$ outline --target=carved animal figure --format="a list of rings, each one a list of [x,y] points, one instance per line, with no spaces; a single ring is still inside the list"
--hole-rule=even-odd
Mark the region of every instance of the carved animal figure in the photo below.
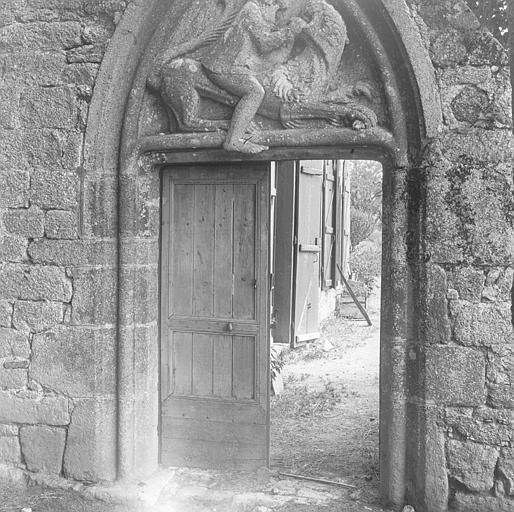
[[[217,63],[222,62],[219,49],[230,42],[230,34],[235,35],[242,19],[237,12],[227,16],[227,21],[202,40],[190,43],[174,52],[169,50],[160,60],[161,66],[148,80],[149,86],[159,93],[170,114],[177,122],[179,129],[185,132],[228,130],[236,123],[236,144],[227,136],[226,149],[247,152],[257,152],[267,148],[261,146],[256,148],[244,132],[256,112],[267,118],[280,121],[284,128],[299,128],[305,126],[325,127],[331,126],[361,129],[377,126],[376,114],[358,101],[357,96],[362,93],[369,96],[367,87],[356,88],[349,94],[335,101],[324,101],[329,83],[340,63],[346,40],[346,27],[339,13],[324,0],[308,0],[301,15],[305,23],[295,22],[296,27],[286,26],[281,31],[269,29],[268,34],[274,41],[272,48],[283,51],[282,62],[272,62],[267,52],[250,45],[251,69],[247,76],[260,85],[259,101],[253,100],[252,109],[246,109],[242,116],[238,108],[244,95],[215,75]],[[207,98],[235,108],[235,114],[232,121],[203,119],[200,114],[200,98]],[[179,55],[189,55],[203,46],[209,46],[214,41],[207,54],[196,58],[175,58]],[[293,42],[290,33],[297,33],[303,50],[292,56]],[[233,128],[229,135],[233,140],[234,134]],[[219,43],[225,35],[228,40]]]

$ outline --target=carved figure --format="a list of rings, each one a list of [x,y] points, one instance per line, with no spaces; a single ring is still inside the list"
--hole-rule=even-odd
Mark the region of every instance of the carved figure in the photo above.
[[[346,25],[337,11],[324,0],[307,0],[300,13],[301,18],[294,18],[280,29],[266,18],[266,9],[279,8],[284,0],[249,0],[238,13],[230,13],[222,24],[202,39],[188,43],[179,48],[166,51],[159,59],[159,68],[149,77],[148,84],[158,92],[182,131],[205,131],[228,130],[224,146],[227,150],[256,153],[268,148],[251,142],[251,136],[245,135],[256,113],[271,119],[279,120],[285,128],[296,128],[304,126],[347,126],[357,129],[369,128],[377,124],[376,114],[357,100],[356,95],[370,96],[367,87],[357,87],[344,97],[328,102],[324,100],[329,84],[340,64],[347,38]],[[231,121],[202,119],[200,115],[201,96],[235,108]],[[193,58],[177,57],[190,54],[206,46],[208,50]],[[300,42],[300,51],[293,52],[294,42]]]

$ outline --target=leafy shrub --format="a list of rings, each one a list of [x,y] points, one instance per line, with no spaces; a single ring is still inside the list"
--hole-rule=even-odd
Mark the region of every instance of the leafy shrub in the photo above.
[[[352,207],[351,210],[350,235],[351,245],[354,249],[362,242],[369,238],[372,234],[377,224],[377,218],[371,213]]]
[[[358,245],[350,255],[350,266],[352,278],[363,282],[371,289],[376,285],[381,274],[381,267],[382,253],[380,243],[369,241],[371,240],[366,240]]]

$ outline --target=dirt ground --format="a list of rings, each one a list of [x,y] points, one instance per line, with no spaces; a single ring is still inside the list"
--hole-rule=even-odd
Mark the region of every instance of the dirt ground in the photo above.
[[[379,468],[378,463],[379,399],[379,325],[380,321],[379,292],[375,291],[369,301],[368,309],[374,326],[369,327],[366,322],[332,318],[325,321],[322,327],[322,338],[316,342],[287,353],[284,358],[286,363],[283,369],[284,391],[279,398],[272,398],[271,423],[271,467],[280,471],[346,482],[358,487],[357,495],[362,495],[370,503],[378,503]]]

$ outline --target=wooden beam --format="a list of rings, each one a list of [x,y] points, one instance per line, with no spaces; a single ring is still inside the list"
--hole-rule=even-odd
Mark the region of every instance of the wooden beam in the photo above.
[[[340,274],[341,278],[354,302],[366,320],[369,326],[373,325],[371,320],[367,312],[358,299],[354,293],[348,282],[344,276],[341,266],[337,263],[337,268]]]

